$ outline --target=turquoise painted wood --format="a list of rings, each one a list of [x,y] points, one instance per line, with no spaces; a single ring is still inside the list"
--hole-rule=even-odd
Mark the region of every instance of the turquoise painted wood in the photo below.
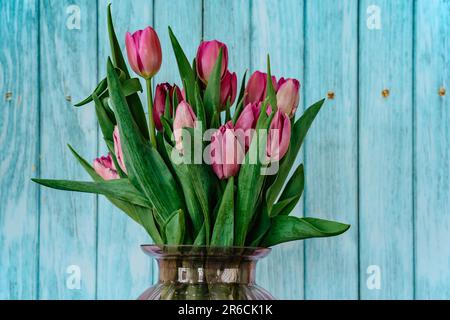
[[[265,72],[267,68],[266,55],[270,53],[272,73],[278,78],[282,76],[297,78],[303,85],[304,75],[303,68],[304,54],[304,44],[303,21],[304,6],[302,2],[295,0],[273,0],[263,1],[252,1],[251,16],[251,71],[261,70]],[[264,287],[271,288],[271,293],[279,299],[303,298],[303,283],[304,275],[303,271],[304,261],[303,242],[291,242],[274,248],[270,256],[260,262],[258,272],[258,281]],[[303,216],[303,209],[302,200],[292,214]],[[286,274],[282,277],[274,277],[274,274]],[[297,115],[301,114],[302,107],[300,106]],[[299,165],[302,161],[301,154],[298,160]]]
[[[69,1],[57,1],[41,0],[40,7],[40,149],[41,177],[87,180],[88,176],[73,157],[66,145],[68,142],[89,160],[96,156],[97,126],[93,108],[75,109],[72,104],[88,95],[96,84],[97,54],[92,48],[96,48],[96,31],[97,20],[95,8],[92,1],[87,0]],[[40,197],[39,280],[38,298],[43,299],[88,299],[95,298],[96,279],[96,197],[91,195],[58,192],[47,188],[42,188]]]
[[[417,2],[415,10],[415,73],[414,94],[415,108],[415,190],[415,280],[416,298],[421,299],[450,299],[450,251],[447,245],[450,241],[450,103],[449,96],[450,74],[449,70],[450,60],[450,45],[449,41],[450,27],[450,1],[439,0]]]
[[[39,73],[38,38],[39,12],[37,3],[33,1],[12,2],[7,0],[1,0],[0,5],[0,39],[9,45],[0,49],[0,145],[2,149],[0,156],[0,248],[0,299],[37,299],[37,269],[38,265],[39,203],[38,187],[29,180],[29,176],[39,176]],[[24,141],[19,137],[28,137]],[[25,46],[29,50],[22,50]]]
[[[305,215],[343,221],[352,225],[351,229],[342,236],[337,238],[306,240],[305,245],[305,299],[325,299],[329,298],[352,299],[358,298],[358,215],[357,206],[358,192],[357,165],[358,161],[357,148],[357,50],[358,46],[357,31],[357,1],[306,1],[305,32],[305,76],[304,101],[309,105],[330,93],[330,97],[311,129],[305,145]]]
[[[103,197],[99,197],[98,208],[97,237],[98,241],[97,258],[97,299],[135,299],[148,287],[152,284],[152,261],[141,252],[140,245],[152,241],[143,229]],[[106,18],[107,6],[111,2],[117,36],[124,49],[125,44],[124,39],[127,31],[142,28],[153,23],[153,3],[145,0],[138,1],[118,0],[120,1],[100,0],[98,4],[99,37],[98,46],[98,70],[99,80],[104,78],[106,74],[106,62],[110,52]],[[99,154],[106,154],[107,150],[100,130],[99,137]],[[123,50],[125,56],[127,51]]]
[[[413,1],[376,1],[369,0],[360,2],[359,87],[359,176],[360,276],[361,299],[413,299],[413,187],[412,183],[413,113],[412,87],[413,75]],[[380,29],[373,29],[370,23],[371,6],[379,6],[381,15]],[[379,289],[367,284],[367,280],[374,267],[380,269],[381,283]]]
[[[193,58],[201,38],[218,39],[228,44],[230,69],[242,77],[244,71],[265,70],[265,55],[270,52],[274,75],[298,78],[302,84],[300,110],[327,95],[328,99],[310,132],[298,163],[304,162],[306,171],[306,191],[295,214],[341,220],[353,224],[349,232],[337,238],[309,240],[280,246],[258,268],[258,280],[278,298],[295,299],[397,299],[420,298],[450,299],[450,251],[447,247],[450,230],[450,153],[449,72],[450,0],[320,0],[196,0],[182,1],[112,0],[114,19],[122,46],[125,33],[152,24],[160,34],[165,60],[156,81],[180,82],[167,34],[167,26],[171,25],[189,57]],[[105,16],[107,0],[0,0],[0,148],[0,299],[133,299],[158,276],[155,267],[138,246],[150,240],[146,234],[103,198],[84,194],[66,193],[38,187],[28,179],[35,176],[89,180],[67,148],[69,142],[88,160],[107,153],[97,127],[93,105],[77,109],[71,105],[89,93],[105,72],[105,60],[109,53]],[[379,271],[381,276],[379,290],[372,275]]]

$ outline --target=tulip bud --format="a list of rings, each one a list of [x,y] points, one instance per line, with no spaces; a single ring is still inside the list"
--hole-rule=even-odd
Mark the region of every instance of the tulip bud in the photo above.
[[[220,50],[222,47],[222,59],[221,78],[223,78],[227,69],[228,65],[228,52],[227,48],[225,44],[216,40],[211,41],[205,41],[201,43],[198,49],[196,57],[196,67],[198,75],[201,80],[204,84],[207,84],[219,55]]]
[[[137,74],[146,79],[150,79],[159,71],[162,61],[162,52],[160,42],[157,34],[153,28],[147,27],[146,29],[137,31],[131,35],[128,31],[126,35],[126,46],[128,58],[131,67]]]
[[[230,102],[230,106],[233,104],[236,98],[237,92],[237,78],[236,73],[231,73],[227,70],[221,82],[220,101],[220,103],[222,110],[227,107],[226,106],[228,101]]]
[[[256,102],[263,102],[266,97],[267,89],[266,91],[267,78],[267,74],[259,71],[253,73],[248,82],[245,90],[245,94],[244,103],[246,104]],[[272,83],[274,88],[276,92],[278,87],[275,76],[272,76]]]
[[[235,129],[237,132],[237,134],[242,134],[238,131],[242,129],[242,132],[245,136],[245,148],[246,152],[249,149],[253,132],[250,130],[255,129],[260,114],[261,108],[261,103],[249,103],[243,110],[235,124]]]
[[[153,105],[153,115],[156,129],[160,131],[164,128],[163,127],[161,121],[161,116],[165,113],[166,101],[167,96],[169,96],[170,114],[173,115],[173,97],[175,93],[176,95],[178,103],[185,99],[183,99],[181,91],[179,87],[175,85],[172,86],[168,83],[162,83],[158,84],[155,90],[155,97]]]
[[[196,116],[191,107],[187,102],[183,101],[178,105],[176,111],[173,126],[174,132],[174,136],[176,144],[176,149],[183,153],[182,134],[182,128],[194,128],[197,120]]]
[[[239,140],[235,134],[231,121],[222,126],[213,134],[211,142],[211,152],[212,168],[219,179],[226,179],[237,174],[245,155],[244,149]]]
[[[114,150],[116,157],[118,163],[123,172],[127,173],[127,172],[124,161],[122,148],[120,138],[119,130],[117,126],[115,126],[113,133],[114,146]]]
[[[277,106],[279,110],[280,110],[292,118],[295,113],[299,103],[299,94],[300,84],[298,80],[294,79],[286,79],[282,78],[278,83],[279,87],[277,93]]]
[[[119,179],[119,176],[117,172],[113,162],[110,154],[106,155],[108,156],[103,156],[94,160],[94,164],[93,165],[95,172],[99,175],[105,180],[110,180]]]
[[[290,141],[291,131],[291,123],[289,117],[284,113],[278,110],[275,114],[270,127],[268,135],[267,142],[266,150],[268,158],[272,161],[278,161],[282,159],[285,155],[288,150]]]

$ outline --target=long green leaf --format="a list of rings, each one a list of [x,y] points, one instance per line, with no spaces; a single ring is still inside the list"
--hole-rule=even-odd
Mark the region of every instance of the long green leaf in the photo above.
[[[114,125],[108,115],[106,111],[102,102],[100,101],[95,93],[94,92],[92,96],[95,104],[95,108],[98,121],[104,138],[112,141],[113,137]]]
[[[302,195],[304,188],[304,171],[303,164],[299,165],[286,185],[278,201],[275,205],[270,213],[270,216],[273,217],[279,214],[284,215],[288,215],[294,209]]]
[[[211,246],[233,246],[234,236],[234,178],[230,177],[227,184],[226,188],[221,201],[213,231],[211,241]]]
[[[35,182],[44,186],[60,190],[101,194],[107,196],[112,197],[144,207],[151,208],[151,203],[141,194],[133,186],[127,179],[119,179],[115,180],[91,182],[79,181],[60,180],[38,179],[31,179]]]
[[[249,226],[254,216],[256,204],[264,184],[265,177],[261,173],[262,166],[261,159],[265,153],[266,147],[266,139],[262,139],[263,141],[258,137],[259,131],[261,129],[267,130],[273,117],[268,118],[265,112],[261,112],[256,129],[255,135],[252,140],[249,150],[241,167],[238,178],[237,200],[236,211],[235,240],[235,245],[240,246],[244,246]],[[258,157],[256,163],[251,163],[251,157],[255,155]],[[265,111],[265,103],[261,109]]]
[[[194,230],[194,234],[197,235],[200,231],[204,223],[202,209],[197,198],[191,178],[189,170],[190,165],[183,163],[179,163],[179,164],[172,162],[172,165],[177,175],[183,190],[185,200],[188,211]],[[164,141],[167,154],[170,156],[174,149],[167,141]]]
[[[194,71],[191,66],[189,61],[180,45],[171,28],[169,26],[169,35],[173,49],[174,53],[178,66],[181,79],[183,83],[187,99],[190,105],[194,105],[195,101],[195,91],[194,85],[196,81],[195,79],[195,75]]]
[[[262,246],[266,247],[270,247],[280,243],[297,240],[319,237],[326,237],[335,236],[343,233],[349,229],[350,225],[338,222],[312,218],[299,218],[291,216],[279,216],[272,219],[272,224],[267,234],[262,241]]]
[[[115,112],[121,135],[121,140],[125,163],[130,181],[147,196],[155,208],[161,221],[165,222],[172,212],[184,208],[182,198],[179,193],[179,189],[169,169],[156,149],[150,146],[148,142],[142,138],[131,114],[124,96],[121,90],[119,80],[110,60],[108,60],[107,73],[108,84],[111,94],[110,100]]]
[[[220,113],[219,106],[220,108],[220,84],[221,80],[222,58],[223,53],[221,48],[218,55],[218,56],[211,74],[204,94],[204,98],[203,103],[205,108],[205,112],[207,121],[211,121],[212,116],[216,113]]]
[[[273,183],[268,189],[266,193],[266,201],[269,207],[269,213],[271,210],[271,206],[277,198],[283,186],[296,159],[301,146],[302,145],[308,131],[317,115],[324,103],[325,99],[322,99],[311,106],[306,110],[299,120],[296,121],[292,129],[291,133],[290,146],[288,152],[285,157],[281,160],[278,173]]]
[[[274,113],[277,109],[277,104],[276,93],[273,85],[271,71],[270,58],[268,54],[267,57],[267,81],[266,85],[267,91],[267,96],[269,104],[271,107]]]
[[[125,201],[120,200],[114,197],[106,197],[111,203],[121,210],[131,218],[138,223],[144,227],[144,228],[156,244],[162,244],[163,241],[155,224],[154,219],[153,209],[151,209],[135,205]],[[68,146],[74,156],[94,181],[100,182],[104,181],[102,177],[97,174],[92,166],[83,158],[77,153],[71,145]]]
[[[184,235],[185,231],[185,227],[184,214],[182,209],[176,211],[174,215],[169,219],[165,227],[166,243],[169,245],[179,245],[183,243]]]

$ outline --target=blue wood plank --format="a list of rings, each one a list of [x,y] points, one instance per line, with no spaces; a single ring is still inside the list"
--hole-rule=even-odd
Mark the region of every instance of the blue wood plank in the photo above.
[[[328,90],[332,99],[328,100],[318,116],[309,133],[305,143],[305,171],[306,175],[305,204],[305,215],[346,222],[353,226],[345,234],[335,238],[306,240],[305,245],[305,299],[353,299],[358,298],[358,256],[357,183],[357,1],[343,1],[323,0],[323,1],[306,1],[306,36],[305,81],[304,98],[307,106],[327,95]]]
[[[38,1],[16,1],[0,0],[0,38],[2,39],[0,53],[0,128],[0,143],[1,147],[0,162],[0,299],[33,299],[37,297],[38,225],[39,203],[37,186],[29,178],[39,176],[39,107],[38,28],[39,22]]]
[[[365,0],[360,3],[360,35],[359,68],[360,72],[359,145],[360,159],[359,170],[360,184],[359,188],[360,202],[360,281],[361,299],[409,299],[413,297],[413,216],[412,171],[412,73],[413,1]],[[381,29],[367,28],[366,11],[369,6],[376,6],[380,9]],[[380,271],[381,281],[379,289],[371,285],[371,279],[376,274],[368,274],[367,269],[371,266],[376,266]]]
[[[97,284],[97,299],[135,299],[147,288],[152,284],[152,261],[140,250],[140,245],[151,242],[150,238],[142,228],[104,198],[100,196],[98,207],[98,248],[97,257],[98,261]],[[121,1],[100,0],[98,4],[99,36],[99,77],[103,78],[106,73],[106,59],[110,52],[106,18],[107,6],[111,1],[114,22],[118,39],[122,47],[126,59],[125,42],[125,35],[127,31],[133,32],[152,24],[153,10],[152,2],[143,0],[137,1],[119,0]],[[100,133],[99,142],[99,153],[106,153],[107,149]],[[146,101],[143,96],[141,101]]]
[[[416,201],[415,228],[416,258],[415,279],[416,299],[450,299],[450,252],[448,248],[450,241],[450,104],[449,96],[450,92],[450,45],[449,41],[450,29],[450,1],[446,0],[416,1],[415,68],[415,172],[415,197]]]
[[[41,109],[41,176],[48,178],[61,178],[77,180],[89,179],[67,148],[65,143],[70,143],[86,158],[91,159],[96,155],[97,127],[93,108],[75,109],[72,104],[88,95],[96,84],[97,57],[96,46],[97,23],[96,12],[92,5],[92,1],[85,0],[69,1],[56,1],[42,0],[40,4],[40,14],[41,24],[40,33],[41,71],[40,75]],[[96,252],[96,196],[72,193],[41,188],[41,199],[39,298],[46,299],[80,299],[95,298]]]
[[[252,71],[260,70],[266,72],[266,55],[270,53],[272,74],[278,77],[287,77],[299,79],[302,84],[304,79],[303,64],[303,41],[303,1],[293,0],[260,0],[252,2],[251,19],[251,67]],[[270,256],[260,262],[258,272],[258,279],[261,286],[268,288],[277,299],[302,299],[304,286],[303,260],[304,254],[302,241],[297,241],[274,247]],[[303,216],[302,199],[291,215]],[[297,116],[301,115],[303,98],[297,112]],[[303,161],[300,153],[297,165]]]

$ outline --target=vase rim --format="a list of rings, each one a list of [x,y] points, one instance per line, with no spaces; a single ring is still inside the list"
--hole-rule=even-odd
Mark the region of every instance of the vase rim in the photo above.
[[[267,256],[271,252],[271,248],[259,247],[248,247],[228,246],[228,247],[212,246],[176,245],[168,245],[144,244],[140,247],[146,254],[157,259],[163,259],[187,257],[191,258],[196,257],[212,257],[217,258],[240,257],[249,260],[258,260]]]

